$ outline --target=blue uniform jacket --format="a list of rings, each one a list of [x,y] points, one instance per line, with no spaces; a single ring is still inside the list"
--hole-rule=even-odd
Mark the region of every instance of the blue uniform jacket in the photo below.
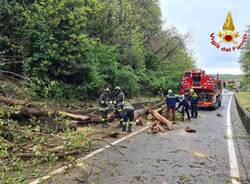
[[[191,94],[190,101],[191,105],[197,105],[199,100],[199,98],[197,94],[195,92],[192,96]]]
[[[165,101],[168,106],[174,108],[176,107],[176,104],[178,101],[177,97],[173,94],[171,95],[167,95],[166,100]]]
[[[182,103],[185,108],[189,108],[189,98],[188,97],[184,97],[183,100],[183,102]]]

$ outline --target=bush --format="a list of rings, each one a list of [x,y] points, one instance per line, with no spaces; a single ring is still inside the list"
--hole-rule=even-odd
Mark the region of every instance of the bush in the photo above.
[[[118,69],[116,74],[115,85],[117,85],[121,87],[126,94],[130,97],[137,95],[138,95],[141,87],[139,83],[139,79],[138,76],[135,75],[134,72],[131,67],[126,66],[121,69]]]

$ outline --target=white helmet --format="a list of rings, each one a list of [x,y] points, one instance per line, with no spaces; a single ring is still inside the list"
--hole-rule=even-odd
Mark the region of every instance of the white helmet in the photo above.
[[[168,94],[172,94],[173,92],[170,88],[168,91]]]
[[[115,91],[120,91],[122,89],[118,86],[116,86],[115,89]]]
[[[110,91],[110,89],[109,88],[105,88],[104,91],[104,92],[109,93]]]

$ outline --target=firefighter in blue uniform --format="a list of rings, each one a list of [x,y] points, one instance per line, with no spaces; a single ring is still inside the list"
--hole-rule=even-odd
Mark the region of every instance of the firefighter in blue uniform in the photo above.
[[[123,126],[122,131],[126,132],[127,131],[128,133],[132,132],[132,123],[134,120],[134,107],[129,103],[125,103],[123,110]]]
[[[198,104],[199,98],[196,92],[192,89],[190,89],[190,96],[191,112],[191,117],[196,119],[198,116]]]
[[[120,87],[118,86],[116,88],[115,86],[114,92],[115,94],[114,101],[115,112],[117,119],[118,117],[120,124],[116,127],[121,128],[123,127],[123,117],[124,117],[123,113],[123,109],[125,96]]]
[[[177,111],[180,107],[181,109],[181,113],[183,122],[185,119],[185,112],[187,115],[187,120],[190,120],[190,114],[189,110],[190,108],[190,104],[189,102],[190,98],[188,93],[185,93],[185,94],[179,97],[179,104],[177,108],[176,109]]]
[[[99,98],[99,110],[101,114],[102,120],[101,118],[102,124],[102,128],[107,128],[108,126],[107,122],[107,118],[109,107],[110,96],[110,92],[109,88],[105,88]]]
[[[176,105],[178,101],[178,97],[174,94],[172,90],[168,90],[168,94],[165,101],[167,105],[167,117],[169,114],[171,110],[172,116],[173,119],[171,120],[175,121],[175,111]]]

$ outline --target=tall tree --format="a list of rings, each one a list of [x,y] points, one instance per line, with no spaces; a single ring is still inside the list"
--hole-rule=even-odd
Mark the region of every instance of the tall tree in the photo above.
[[[250,42],[249,38],[250,30],[250,26],[248,26],[247,31],[248,35],[248,39],[246,44],[244,48],[241,53],[241,56],[239,61],[241,65],[242,69],[244,73],[243,81],[244,85],[242,86],[246,89],[244,90],[250,91]]]

